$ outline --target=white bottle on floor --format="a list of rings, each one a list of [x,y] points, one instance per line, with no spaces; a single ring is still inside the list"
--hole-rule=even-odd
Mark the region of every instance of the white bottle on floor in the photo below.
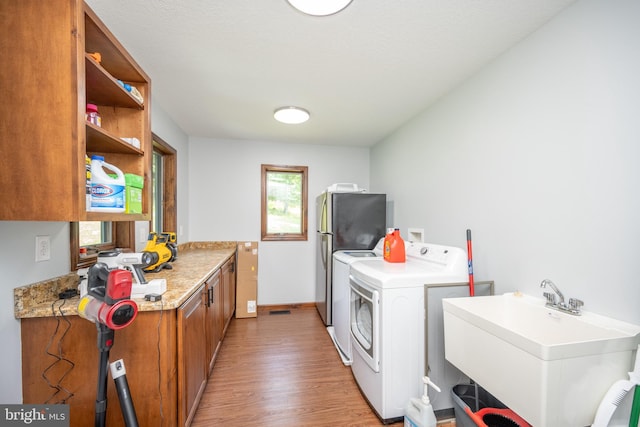
[[[428,387],[429,385],[439,392],[441,391],[438,386],[433,383],[427,376],[423,377],[424,387],[423,397],[419,398],[411,398],[405,409],[404,423],[404,427],[436,427],[437,422],[428,394]]]

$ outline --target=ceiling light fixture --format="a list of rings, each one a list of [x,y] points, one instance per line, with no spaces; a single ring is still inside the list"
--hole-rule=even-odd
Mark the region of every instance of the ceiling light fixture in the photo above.
[[[274,118],[278,121],[287,124],[300,124],[306,122],[310,117],[309,112],[301,108],[292,106],[288,106],[279,108],[274,111]]]
[[[328,16],[339,12],[344,9],[350,4],[352,0],[286,0],[289,4],[298,10],[306,14],[316,16]]]

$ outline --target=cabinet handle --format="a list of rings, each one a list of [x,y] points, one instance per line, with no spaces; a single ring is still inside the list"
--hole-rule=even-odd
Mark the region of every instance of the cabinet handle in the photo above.
[[[213,287],[209,287],[211,288],[208,288],[208,305],[209,307],[214,303],[213,298],[214,294],[213,291]]]

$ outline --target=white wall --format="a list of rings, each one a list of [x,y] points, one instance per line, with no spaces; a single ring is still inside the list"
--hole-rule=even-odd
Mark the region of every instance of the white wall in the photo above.
[[[226,240],[259,241],[258,305],[315,302],[315,197],[333,182],[353,182],[368,189],[369,167],[369,148],[362,148],[290,144],[253,141],[227,141],[191,137],[189,156],[189,209],[190,241],[207,240],[222,241]],[[260,209],[261,193],[261,164],[308,166],[308,232],[308,240],[303,242],[260,242],[261,224]]]
[[[585,309],[640,324],[640,286],[637,273],[638,242],[640,237],[640,167],[640,77],[640,24],[640,3],[636,0],[583,0],[575,4],[542,28],[372,150],[372,189],[394,195],[396,224],[405,236],[407,227],[424,227],[427,241],[466,247],[465,229],[472,228],[475,280],[494,279],[497,293],[519,290],[541,297],[540,281],[550,277],[566,295],[584,299]]]
[[[14,318],[14,288],[66,274],[70,271],[69,242],[69,223],[53,222],[22,222],[0,221],[0,234],[4,240],[0,248],[0,273],[2,277],[0,281],[0,340],[3,344],[0,368],[0,375],[3,384],[0,388],[0,402],[7,404],[22,403],[22,387],[20,321]],[[35,238],[40,235],[50,236],[51,246],[51,257],[50,261],[35,262]]]
[[[189,149],[188,140],[188,136],[178,127],[157,102],[154,101],[152,111],[152,130],[154,134],[171,146],[177,151],[177,224],[178,226],[176,230],[163,230],[176,232],[178,244],[188,242],[188,234],[189,230],[188,217],[188,202],[189,198],[188,191]],[[146,245],[149,229],[149,222],[136,222],[136,251],[142,251]]]

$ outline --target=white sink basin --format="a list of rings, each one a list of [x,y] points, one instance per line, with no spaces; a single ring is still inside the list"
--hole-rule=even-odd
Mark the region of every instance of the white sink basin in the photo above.
[[[446,359],[495,396],[535,427],[586,426],[591,424],[600,401],[612,383],[620,379],[626,379],[634,358],[634,352],[640,342],[640,327],[585,311],[582,316],[575,316],[545,307],[545,299],[516,294],[495,296],[443,299]]]

